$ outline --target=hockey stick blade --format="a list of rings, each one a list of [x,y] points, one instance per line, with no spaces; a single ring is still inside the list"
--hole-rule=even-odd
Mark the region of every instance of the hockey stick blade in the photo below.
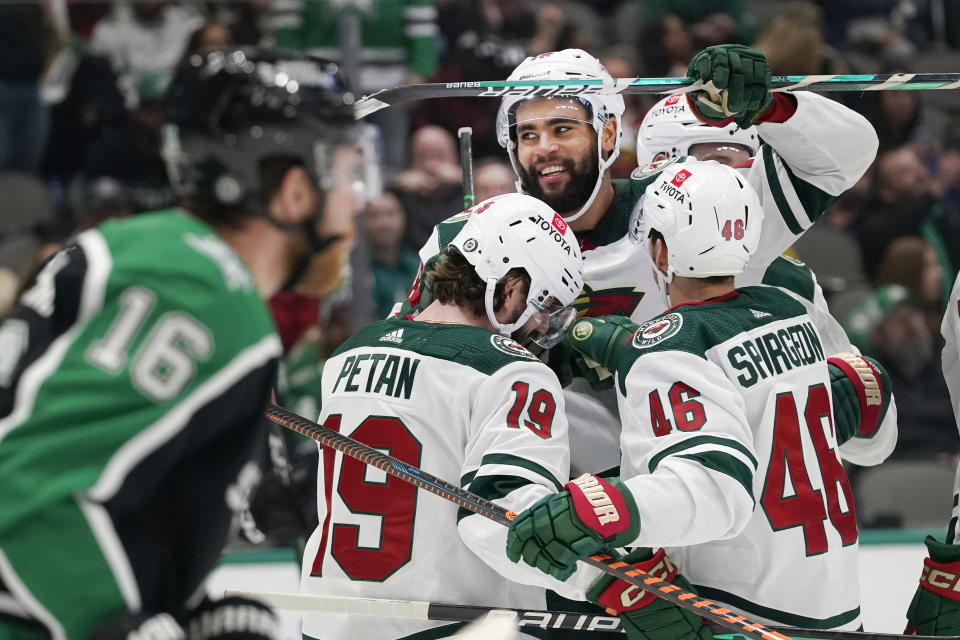
[[[416,100],[446,97],[572,97],[594,94],[631,94],[684,93],[702,86],[691,78],[620,78],[603,80],[597,79],[527,81],[484,81],[403,85],[378,91],[357,101],[355,105],[355,116],[359,119],[386,107]],[[777,76],[771,76],[771,88],[776,91],[811,90],[821,92],[838,91],[909,90],[960,89],[960,73],[918,73],[914,74],[888,74]]]
[[[272,421],[385,472],[449,500],[466,509],[507,526],[515,519],[517,514],[462,488],[405,463],[357,441],[275,405],[269,404],[264,415]],[[781,633],[767,629],[765,625],[751,622],[744,617],[686,590],[605,554],[597,554],[580,560],[642,589],[752,640],[792,640]]]
[[[446,604],[430,602],[334,596],[311,594],[226,590],[225,596],[238,596],[256,599],[278,609],[305,612],[314,612],[452,622],[470,621],[490,613],[516,614],[519,627],[589,632],[623,633],[619,619],[613,616],[580,612],[533,610]],[[780,627],[770,627],[776,631],[790,634],[796,640],[960,640],[960,636],[907,636],[900,634],[869,632],[822,630]],[[738,640],[739,634],[727,633],[725,628],[710,624],[716,640]]]

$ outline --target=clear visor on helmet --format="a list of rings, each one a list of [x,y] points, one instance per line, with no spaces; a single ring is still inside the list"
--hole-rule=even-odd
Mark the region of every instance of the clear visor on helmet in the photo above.
[[[365,202],[372,202],[380,198],[382,187],[379,137],[377,128],[367,123],[358,123],[357,125],[340,130],[334,135],[318,139],[314,145],[314,158],[319,182],[318,187],[327,194],[338,193],[349,193]]]
[[[745,145],[737,143],[727,142],[704,142],[690,145],[687,155],[695,157],[699,161],[713,160],[722,164],[731,165],[747,161],[752,155],[751,150]]]
[[[535,311],[519,332],[520,335],[514,338],[522,344],[535,344],[543,350],[548,350],[560,343],[576,320],[576,309],[568,305],[562,305],[552,296],[543,301],[530,301]]]

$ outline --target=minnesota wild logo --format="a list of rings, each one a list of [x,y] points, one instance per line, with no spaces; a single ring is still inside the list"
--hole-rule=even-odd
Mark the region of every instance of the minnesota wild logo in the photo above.
[[[635,347],[641,349],[651,347],[665,340],[674,335],[681,329],[683,322],[683,316],[677,313],[669,313],[644,323],[639,327],[633,337],[632,344]]]
[[[577,309],[579,317],[595,317],[609,315],[618,315],[630,317],[646,293],[630,286],[608,288],[595,290],[586,283],[581,293],[572,305]]]
[[[678,160],[678,157],[673,157],[658,161],[652,162],[647,165],[634,169],[630,177],[634,180],[642,180],[661,172],[665,168]]]
[[[536,360],[538,358],[520,344],[510,338],[495,333],[491,337],[491,344],[497,350],[512,356],[523,357]]]

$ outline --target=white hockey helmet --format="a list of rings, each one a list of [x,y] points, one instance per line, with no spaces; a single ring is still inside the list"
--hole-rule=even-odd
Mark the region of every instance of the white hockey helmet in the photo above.
[[[646,188],[642,203],[633,213],[629,232],[632,241],[641,246],[644,254],[650,256],[647,244],[652,230],[661,233],[667,246],[668,267],[665,275],[653,267],[662,293],[674,275],[697,278],[716,276],[735,276],[742,272],[759,243],[763,214],[759,199],[752,187],[735,169],[717,162],[689,160],[670,165]]]
[[[562,98],[579,102],[587,109],[590,122],[597,133],[597,142],[599,165],[597,181],[591,194],[579,211],[564,218],[568,223],[576,220],[589,208],[599,190],[603,175],[618,157],[622,138],[622,119],[625,108],[624,99],[618,94],[591,94],[583,96],[564,95],[564,87],[547,87],[540,89],[509,91],[502,100],[497,115],[497,135],[499,144],[507,150],[511,163],[518,177],[518,190],[522,190],[519,162],[516,155],[516,110],[520,103],[534,98]],[[610,74],[597,58],[580,49],[566,49],[526,58],[506,79],[510,81],[539,80],[612,79]],[[616,117],[616,130],[614,146],[610,156],[604,160],[600,131],[612,115]]]
[[[465,225],[447,246],[456,248],[474,268],[478,276],[486,282],[485,305],[488,320],[504,337],[514,334],[536,313],[547,314],[537,335],[529,337],[542,348],[550,348],[560,341],[575,319],[576,313],[571,304],[583,288],[582,268],[583,262],[576,237],[563,219],[546,204],[531,196],[511,192],[488,199],[473,207]],[[531,279],[525,310],[513,324],[500,324],[494,315],[493,300],[497,283],[513,268],[523,268]]]
[[[673,94],[659,101],[647,112],[638,130],[637,145],[637,165],[643,167],[653,162],[657,155],[662,153],[668,158],[693,155],[690,151],[691,146],[702,143],[730,143],[741,145],[747,149],[752,157],[757,153],[760,143],[757,128],[753,126],[743,129],[732,123],[722,127],[714,127],[701,122],[690,109],[686,95],[682,94]]]

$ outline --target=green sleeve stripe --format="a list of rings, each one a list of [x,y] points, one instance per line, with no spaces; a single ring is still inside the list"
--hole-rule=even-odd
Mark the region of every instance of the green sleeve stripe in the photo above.
[[[668,447],[653,456],[648,465],[648,469],[652,473],[664,458],[701,445],[716,445],[733,449],[738,451],[747,457],[751,462],[755,470],[758,466],[757,461],[753,454],[744,446],[740,443],[729,438],[706,435],[697,435],[689,438]]]
[[[470,483],[469,490],[473,493],[487,500],[493,501],[505,497],[516,490],[536,483],[526,478],[504,475],[494,475],[490,476],[481,476]],[[457,522],[473,513],[473,512],[461,507],[458,511]]]
[[[751,498],[755,506],[756,502],[753,492],[753,470],[739,459],[729,454],[718,451],[704,451],[706,452],[680,455],[675,457],[689,459],[697,462],[703,466],[728,476],[740,483]]]
[[[768,145],[764,145],[762,148],[766,178],[778,210],[789,230],[795,235],[799,235],[803,233],[803,228],[794,216],[791,208],[784,193],[777,173],[775,160],[773,156],[773,149]]]
[[[811,224],[817,221],[833,204],[839,198],[828,193],[804,180],[797,178],[788,164],[781,162],[806,216]],[[771,146],[763,146],[764,164],[767,178],[777,206],[790,231],[799,236],[803,231],[803,226],[795,216],[789,204],[776,171],[776,163]]]
[[[857,619],[860,615],[860,607],[827,618],[821,619],[798,615],[759,605],[736,595],[707,586],[693,585],[699,596],[727,605],[731,605],[752,615],[769,619],[777,623],[788,626],[811,629],[830,629],[841,626]]]
[[[465,487],[471,482],[477,474],[478,470],[473,471],[468,473],[460,477],[460,486]]]
[[[762,284],[772,286],[781,287],[799,296],[808,301],[813,302],[816,289],[812,271],[803,266],[792,263],[782,256],[778,256],[763,273]]]
[[[526,469],[539,475],[553,483],[557,491],[561,491],[565,483],[558,480],[551,471],[539,464],[528,459],[510,454],[498,453],[485,455],[481,461],[481,467],[485,465],[510,465]]]

